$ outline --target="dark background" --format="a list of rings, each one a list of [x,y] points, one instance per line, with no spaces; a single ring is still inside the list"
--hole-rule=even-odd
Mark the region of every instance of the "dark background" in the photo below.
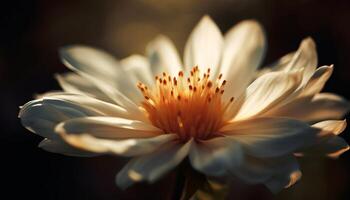
[[[134,53],[143,53],[147,42],[160,33],[166,34],[174,41],[181,52],[188,35],[193,27],[204,14],[209,14],[224,32],[240,20],[254,18],[264,25],[268,40],[268,50],[265,64],[270,63],[286,53],[297,49],[299,42],[307,36],[313,37],[317,44],[320,65],[335,64],[335,70],[324,91],[337,93],[350,99],[350,55],[350,1],[282,0],[165,0],[72,1],[68,0],[52,1],[1,1],[0,11],[0,118],[1,122],[0,143],[0,199],[162,199],[172,191],[172,180],[175,174],[170,174],[155,185],[140,184],[122,193],[114,184],[114,178],[124,160],[113,157],[83,158],[67,157],[46,152],[36,147],[41,138],[24,129],[17,118],[18,107],[33,98],[33,94],[60,89],[52,76],[68,70],[59,62],[57,50],[61,46],[78,43],[100,47],[121,58]],[[234,187],[231,195],[233,199],[320,199],[349,199],[350,175],[350,153],[345,153],[337,160],[319,159],[301,160],[303,178],[297,185],[275,196],[271,194],[262,186],[255,186],[250,189]],[[350,134],[348,129],[342,135],[350,143]]]

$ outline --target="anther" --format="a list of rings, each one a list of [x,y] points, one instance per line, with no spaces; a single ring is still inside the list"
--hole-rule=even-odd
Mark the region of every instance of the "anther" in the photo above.
[[[207,84],[207,87],[210,88],[212,87],[212,82],[210,80]]]
[[[223,87],[225,85],[227,81],[225,80],[223,80],[222,85]]]

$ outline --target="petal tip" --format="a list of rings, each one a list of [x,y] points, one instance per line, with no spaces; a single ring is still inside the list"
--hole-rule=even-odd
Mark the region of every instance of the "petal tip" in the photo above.
[[[316,48],[316,44],[313,38],[309,36],[309,37],[306,38],[302,40],[301,45],[299,46],[303,47]]]

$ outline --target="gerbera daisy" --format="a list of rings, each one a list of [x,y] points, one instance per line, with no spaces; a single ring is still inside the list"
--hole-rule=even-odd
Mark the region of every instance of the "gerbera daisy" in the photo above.
[[[120,61],[101,50],[85,46],[77,45],[65,47],[59,51],[63,63],[74,72],[56,76],[64,91],[43,94],[23,106],[19,114],[23,125],[31,131],[45,138],[38,146],[51,152],[77,156],[92,156],[110,154],[132,158],[118,174],[116,178],[117,185],[124,188],[141,181],[154,182],[188,158],[192,168],[209,177],[239,178],[249,183],[262,183],[275,192],[296,182],[302,176],[295,156],[322,154],[336,156],[348,149],[347,143],[337,135],[346,127],[345,121],[339,121],[348,110],[349,104],[346,100],[333,94],[319,93],[332,72],[333,66],[325,66],[316,69],[317,61],[315,46],[311,38],[302,42],[299,50],[284,57],[268,70],[257,71],[264,55],[266,43],[262,27],[255,21],[249,20],[241,22],[232,28],[223,36],[219,29],[209,17],[205,16],[194,29],[186,44],[182,63],[172,42],[166,36],[159,36],[147,46],[146,56],[133,55]]]

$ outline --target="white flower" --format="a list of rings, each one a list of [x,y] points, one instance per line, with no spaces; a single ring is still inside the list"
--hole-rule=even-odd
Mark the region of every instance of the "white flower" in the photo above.
[[[194,169],[208,176],[219,177],[238,177],[249,183],[263,183],[274,192],[295,183],[301,175],[295,156],[325,154],[333,157],[348,149],[347,143],[337,135],[346,127],[345,121],[339,121],[348,110],[350,104],[342,98],[333,94],[319,93],[332,72],[333,66],[316,67],[317,61],[315,46],[311,38],[302,42],[299,50],[284,57],[273,67],[260,73],[256,79],[257,69],[263,57],[265,49],[265,39],[261,26],[255,21],[244,21],[233,27],[223,37],[217,25],[206,15],[194,29],[189,38],[185,47],[183,65],[172,42],[164,36],[159,36],[147,46],[146,56],[134,55],[119,61],[103,51],[84,46],[72,46],[63,48],[60,52],[63,63],[75,72],[56,76],[64,91],[48,93],[24,105],[19,114],[23,125],[31,131],[46,138],[38,145],[47,151],[76,156],[92,156],[108,154],[133,157],[129,162],[117,175],[116,182],[120,187],[125,188],[137,182],[144,181],[153,182],[175,167],[187,157]]]

